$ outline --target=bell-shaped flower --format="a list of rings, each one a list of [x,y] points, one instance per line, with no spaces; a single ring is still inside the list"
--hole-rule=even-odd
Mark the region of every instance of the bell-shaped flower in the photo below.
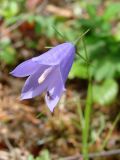
[[[68,42],[61,44],[54,47],[45,53],[37,57],[32,58],[22,63],[15,68],[11,73],[13,76],[18,77],[24,77],[29,76],[24,85],[21,95],[21,99],[29,99],[39,95],[44,92],[46,93],[45,98],[45,100],[51,112],[53,112],[54,108],[57,104],[62,94],[65,90],[65,83],[74,60],[75,54],[75,47],[72,43]]]

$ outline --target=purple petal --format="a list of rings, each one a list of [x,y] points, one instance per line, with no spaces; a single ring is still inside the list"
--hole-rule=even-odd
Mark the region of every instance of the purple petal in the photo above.
[[[66,79],[67,79],[68,75],[73,63],[75,55],[75,48],[71,48],[71,50],[69,50],[69,52],[66,57],[67,58],[63,58],[65,59],[61,62],[60,67],[61,72],[64,83],[65,83]]]
[[[38,64],[42,64],[49,65],[47,64],[52,65],[56,65],[61,63],[69,54],[69,51],[71,55],[71,51],[72,53],[71,49],[72,50],[74,49],[75,51],[75,49],[74,45],[72,43],[68,42],[67,42],[59,45],[58,45],[55,47],[51,49],[45,53],[37,57],[33,58],[33,61],[40,63]]]
[[[51,112],[53,112],[55,107],[57,104],[60,98],[61,97],[57,96],[53,99],[50,100],[46,94],[45,96],[45,100],[47,104],[47,105]]]
[[[32,74],[37,70],[40,65],[32,60],[31,58],[30,60],[28,60],[24,62],[19,65],[11,72],[9,73],[16,77],[24,77],[28,76]]]
[[[21,99],[29,99],[39,95],[46,90],[47,87],[46,80],[41,84],[38,83],[38,80],[41,75],[44,71],[44,70],[48,68],[49,67],[44,65],[42,66],[33,74],[27,79],[22,90]]]
[[[48,88],[47,95],[46,93],[45,99],[49,109],[50,109],[50,110],[52,113],[59,100],[62,94],[65,90],[63,81],[61,75],[59,68],[58,66],[54,71],[53,79],[51,76],[52,79],[50,80],[52,80]]]

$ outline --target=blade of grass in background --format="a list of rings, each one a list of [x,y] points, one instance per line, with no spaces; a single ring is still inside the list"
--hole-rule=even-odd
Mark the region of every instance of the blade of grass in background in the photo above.
[[[103,142],[103,143],[100,150],[103,150],[106,146],[109,140],[112,136],[113,131],[116,126],[116,125],[120,119],[120,112],[119,112],[114,121],[111,128],[110,129],[108,133],[108,134]]]

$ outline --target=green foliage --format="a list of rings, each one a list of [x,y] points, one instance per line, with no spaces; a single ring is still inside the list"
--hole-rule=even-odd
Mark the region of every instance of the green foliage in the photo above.
[[[73,65],[69,75],[69,79],[74,79],[76,77],[77,78],[81,78],[86,79],[87,77],[87,70],[85,66],[83,65],[85,64],[80,64],[80,61],[78,60],[76,60]],[[80,66],[80,67],[79,68],[79,66]]]
[[[31,22],[35,22],[35,31],[37,35],[45,35],[48,39],[49,37],[49,39],[54,37],[55,38],[59,39],[63,41],[74,41],[77,36],[78,32],[76,31],[74,31],[74,34],[70,34],[73,32],[73,28],[70,27],[65,25],[66,19],[67,18],[64,18],[57,16],[46,17],[38,15],[37,16],[35,15],[31,15],[28,17],[28,21]],[[61,35],[57,34],[57,33],[54,29],[54,27],[56,27],[58,31],[62,33],[63,36],[64,34],[65,39],[62,39],[64,38],[59,36]]]
[[[104,12],[101,16],[98,16],[97,9],[95,5],[92,5],[88,4],[87,8],[87,12],[89,16],[89,18],[85,19],[79,19],[76,23],[76,30],[78,30],[81,25],[81,30],[85,31],[86,29],[90,28],[90,31],[85,38],[90,64],[92,78],[97,82],[103,82],[98,85],[93,86],[95,94],[94,101],[103,105],[104,104],[108,104],[112,102],[115,99],[118,92],[118,88],[117,84],[114,79],[120,77],[120,54],[119,56],[120,50],[120,36],[119,27],[117,28],[116,33],[113,34],[112,31],[113,27],[112,24],[114,21],[118,21],[120,16],[119,13],[120,4],[119,2],[117,3],[109,3]],[[86,79],[87,78],[86,71],[86,64],[79,58],[76,59],[76,60],[69,75],[70,80],[76,77],[77,78],[82,78]],[[84,58],[85,56],[83,52],[83,48],[80,44],[78,48],[78,49],[80,53]],[[107,80],[110,79],[109,81]]]
[[[111,25],[108,21],[104,19],[104,13],[102,17],[97,16],[96,9],[95,11],[94,6],[90,6],[88,7],[88,11],[90,18],[88,19],[82,19],[77,22],[80,26],[81,24],[82,29],[89,28],[91,29],[87,36],[86,37],[87,50],[88,50],[90,62],[94,65],[94,68],[92,68],[92,75],[96,81],[100,81],[105,79],[108,78],[112,78],[116,77],[118,78],[120,74],[119,66],[120,56],[119,57],[120,47],[119,42],[116,38],[111,32]],[[80,69],[81,67],[83,71],[83,66],[84,68],[87,66],[79,63],[79,65],[75,65],[73,70],[71,71],[70,75],[72,75],[72,77],[78,77],[78,72],[76,72],[77,68],[76,70],[75,66]],[[79,48],[80,53],[82,54],[83,50],[81,46]],[[85,76],[83,77],[83,74],[79,74],[79,76],[80,78],[84,78]],[[108,71],[111,70],[111,72]]]
[[[11,45],[11,44],[10,40],[6,38],[6,39],[1,40],[0,43],[1,48],[0,53],[0,62],[3,62],[7,64],[14,64],[15,62],[16,54],[15,50]]]
[[[28,158],[28,160],[51,160],[50,155],[48,151],[49,150],[43,150],[41,154],[41,155],[36,158],[34,158],[31,154]]]
[[[10,0],[12,1],[6,0],[1,0],[0,3],[1,6],[0,11],[0,15],[4,17],[6,20],[13,17],[14,16],[18,13],[20,8],[19,7],[19,3],[15,0]]]
[[[47,37],[49,38],[54,37],[55,33],[52,27],[53,26],[55,26],[56,20],[56,18],[55,17],[51,17],[47,18],[47,16],[45,21],[45,17],[37,16],[35,16],[35,20],[34,18],[36,25],[35,26],[35,30],[38,35],[42,33],[45,34],[46,30],[47,32]]]
[[[110,3],[109,4],[106,9],[106,11],[105,11],[103,16],[104,20],[110,20],[114,18],[115,18],[117,17],[115,16],[120,17],[120,13],[119,15],[120,11],[119,13],[120,9],[120,3],[119,2],[113,3],[114,2]]]
[[[115,80],[111,79],[107,79],[100,85],[97,84],[93,86],[93,98],[94,102],[99,103],[101,105],[108,105],[112,103],[115,99],[118,93],[118,85]]]

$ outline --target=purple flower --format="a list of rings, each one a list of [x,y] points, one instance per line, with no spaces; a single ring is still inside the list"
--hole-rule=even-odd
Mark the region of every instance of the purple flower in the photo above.
[[[72,43],[68,42],[67,42],[54,47],[45,53],[37,57],[35,57],[24,62],[17,66],[11,73],[13,76],[18,77],[24,77],[29,76],[24,85],[21,95],[21,99],[29,99],[39,95],[44,92],[46,93],[45,98],[47,104],[51,112],[53,112],[54,108],[57,104],[62,94],[65,90],[65,83],[74,60],[75,52],[75,47]]]

